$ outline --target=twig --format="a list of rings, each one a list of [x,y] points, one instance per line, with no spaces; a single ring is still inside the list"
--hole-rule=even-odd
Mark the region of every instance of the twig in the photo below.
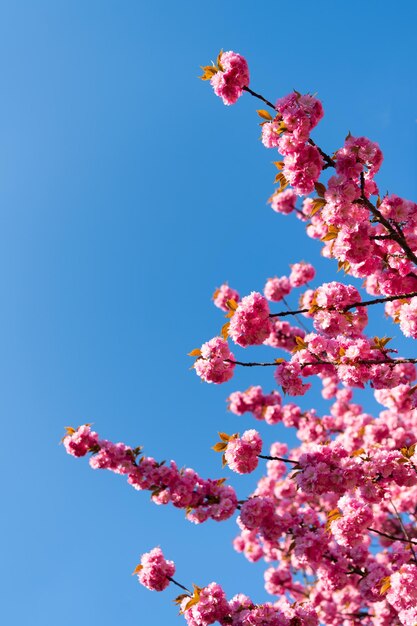
[[[258,455],[258,457],[264,459],[269,460],[273,460],[291,463],[297,465],[298,465],[298,461],[293,460],[291,459],[287,459],[280,457],[271,456],[265,455]]]
[[[166,577],[173,583],[179,587],[187,592],[191,596],[192,596],[192,592],[187,588],[181,584],[171,577],[169,576]]]

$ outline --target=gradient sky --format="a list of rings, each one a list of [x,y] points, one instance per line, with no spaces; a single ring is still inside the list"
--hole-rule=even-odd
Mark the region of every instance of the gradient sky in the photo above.
[[[193,373],[187,352],[218,333],[224,318],[209,300],[215,288],[226,280],[242,294],[263,288],[266,277],[288,273],[288,264],[304,259],[317,265],[320,282],[334,279],[334,264],[320,258],[318,243],[304,237],[300,221],[275,215],[265,203],[272,190],[274,155],[259,143],[258,104],[247,94],[234,107],[224,107],[209,85],[198,80],[199,67],[215,58],[220,48],[241,52],[249,61],[252,88],[273,100],[293,90],[317,92],[327,113],[313,136],[329,153],[340,146],[348,131],[378,141],[386,157],[378,180],[381,188],[415,200],[417,158],[416,3],[363,0],[283,3],[110,0],[0,1],[0,224],[1,451],[3,507],[0,523],[2,548],[0,621],[9,626],[72,626],[130,624],[183,624],[173,603],[175,588],[158,594],[142,588],[131,574],[142,553],[159,544],[177,566],[177,579],[188,585],[218,581],[230,596],[243,591],[259,603],[266,600],[260,564],[251,565],[229,546],[237,531],[235,521],[193,526],[178,509],[151,505],[148,494],[134,492],[119,475],[91,471],[86,460],[70,458],[58,444],[66,426],[92,422],[101,437],[145,447],[145,453],[195,468],[205,477],[229,476],[241,499],[252,490],[260,473],[242,479],[221,468],[219,456],[210,450],[220,430],[232,432],[258,427],[268,443],[288,435],[227,413],[225,399],[230,392],[256,383],[273,388],[272,372],[242,371],[225,386],[203,385]],[[315,393],[300,400],[303,407],[327,408]]]

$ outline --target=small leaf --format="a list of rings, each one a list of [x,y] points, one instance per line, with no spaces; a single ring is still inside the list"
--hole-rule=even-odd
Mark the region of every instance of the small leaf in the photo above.
[[[319,197],[324,198],[324,195],[326,191],[326,189],[325,185],[319,182],[316,182],[314,186],[317,193]]]
[[[404,447],[400,449],[401,454],[407,459],[409,459],[414,455],[416,447],[416,443],[408,447]]]
[[[219,442],[212,446],[212,449],[216,452],[224,452],[227,448],[228,443]]]
[[[222,467],[225,467],[227,465],[227,461],[224,454],[223,453],[222,460]]]
[[[282,161],[274,161],[273,163],[277,168],[278,170],[282,170],[284,166],[284,162]]]
[[[185,606],[181,613],[183,613],[193,606],[198,603],[200,599],[200,595],[203,588],[201,588],[193,584],[194,591],[193,595]],[[189,597],[189,595],[185,595],[184,597]]]
[[[330,510],[327,516],[326,529],[328,531],[330,531],[332,522],[342,517],[342,514],[338,508],[337,508]]]
[[[379,582],[380,588],[380,595],[384,595],[388,590],[391,587],[390,576],[385,576],[387,577],[383,577]]]
[[[273,361],[277,364],[280,364],[286,361],[285,360],[284,358],[278,358]]]
[[[222,432],[218,432],[218,434],[221,440],[225,442],[231,441],[229,440],[234,438],[226,433]]]
[[[198,604],[199,601],[200,600],[194,597],[189,600],[189,601],[185,606],[182,612],[184,613],[184,612],[188,610],[193,606],[197,604]]]
[[[290,544],[288,548],[288,554],[295,548],[296,544],[296,543],[295,539],[293,539]]]
[[[328,232],[325,236],[321,238],[321,241],[330,241],[337,238],[340,229],[337,227],[333,225],[332,225],[328,227]]]
[[[350,268],[350,263],[347,261],[338,261],[338,267],[337,271],[339,271],[343,269],[345,273],[349,273],[348,272]]]
[[[294,337],[296,345],[292,351],[292,353],[295,353],[302,350],[307,349],[308,349],[308,344],[304,342],[302,338],[298,336]]]
[[[188,356],[193,356],[191,357],[197,356],[201,356],[201,350],[199,349],[195,349],[188,353]]]
[[[278,192],[282,192],[289,184],[283,173],[279,173],[275,176],[274,183],[279,183],[280,185]]]
[[[233,299],[230,299],[226,301],[226,306],[232,311],[236,311],[238,307],[238,303]]]
[[[274,120],[273,119],[273,118],[269,112],[261,109],[262,110],[257,110],[257,114],[263,119],[270,121]]]
[[[228,336],[229,326],[230,328],[230,322],[227,322],[227,323],[223,325],[221,330],[221,334],[224,340],[227,340]]]
[[[200,66],[203,71],[203,75],[199,76],[200,79],[205,81],[206,80],[210,80],[218,71],[218,70],[215,66],[211,65],[207,66]]]
[[[132,575],[136,575],[143,569],[143,565],[142,564],[138,564],[135,568],[135,569],[132,574]]]
[[[177,604],[181,604],[184,598],[189,597],[190,597],[189,594],[187,594],[183,593],[185,594],[181,594],[174,599],[174,603]]]
[[[216,289],[212,296],[212,299],[215,300],[219,294],[220,293],[220,289]]]
[[[223,53],[223,49],[221,49],[217,57],[217,67],[218,67],[220,71],[224,71],[224,68],[221,63],[221,58]]]
[[[359,456],[365,452],[364,448],[360,448],[352,452],[350,456],[352,457],[356,457]]]
[[[313,200],[312,205],[312,209],[310,213],[310,217],[312,217],[320,210],[326,205],[326,200],[323,198],[317,198]]]

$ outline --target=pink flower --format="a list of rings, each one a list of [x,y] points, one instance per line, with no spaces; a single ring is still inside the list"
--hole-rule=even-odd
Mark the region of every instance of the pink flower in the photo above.
[[[231,51],[220,54],[220,70],[212,77],[210,81],[216,95],[222,98],[224,104],[229,105],[234,104],[243,93],[243,88],[249,86],[249,71],[247,63],[243,56]]]
[[[404,223],[411,220],[414,224],[417,216],[417,206],[414,202],[406,200],[395,195],[391,194],[383,199],[379,207],[379,210],[383,216],[389,219],[400,223]]]
[[[377,143],[371,141],[365,137],[353,137],[351,136],[346,139],[344,146],[336,154],[336,172],[348,179],[357,179],[366,166],[364,178],[372,178],[378,172],[383,160],[383,155]]]
[[[214,383],[218,384],[223,383],[231,379],[233,375],[235,365],[228,360],[234,361],[234,355],[232,354],[226,341],[220,337],[216,337],[203,344],[201,348],[201,356],[195,361],[194,366],[196,373],[205,381],[209,383]]]
[[[198,592],[198,602],[190,607],[189,609],[185,609],[191,598],[185,597],[181,604],[181,608],[184,613],[188,626],[208,626],[217,621],[223,623],[224,618],[228,616],[230,612],[228,603],[224,592],[220,586],[216,583],[212,582]]]
[[[386,597],[388,602],[399,612],[399,616],[403,625],[408,626],[414,626],[417,621],[417,567],[414,563],[401,566],[400,570],[390,576],[390,585]]]
[[[242,437],[232,437],[229,441],[224,456],[231,470],[240,474],[249,473],[255,470],[258,464],[258,456],[262,450],[262,440],[259,434],[256,430],[251,429],[244,432]]]
[[[229,335],[235,343],[243,347],[250,345],[262,344],[271,332],[271,323],[269,317],[269,308],[267,300],[261,294],[253,291],[249,296],[244,297],[240,303],[231,320],[229,330]]]
[[[255,498],[251,498],[242,504],[240,515],[240,520],[243,527],[249,530],[255,530],[264,525],[264,523],[274,515],[275,509],[274,501],[270,498],[266,497],[257,497]]]
[[[84,425],[76,429],[67,428],[68,435],[63,438],[63,443],[68,454],[78,457],[84,456],[93,448],[98,444],[98,434],[91,430],[90,425]]]
[[[226,312],[230,310],[227,305],[227,300],[234,300],[237,304],[240,299],[238,292],[230,287],[226,284],[222,284],[213,294],[213,299],[215,306],[221,309]]]
[[[291,287],[290,280],[284,276],[279,278],[278,277],[270,278],[267,281],[264,288],[264,294],[267,299],[271,301],[277,302],[283,299],[287,295],[291,292]]]
[[[323,166],[323,160],[317,148],[307,143],[303,145],[298,146],[297,149],[285,156],[283,173],[286,179],[293,188],[297,195],[306,195],[312,192],[315,184],[319,179]]]
[[[285,362],[279,365],[276,369],[274,376],[277,382],[282,388],[284,392],[292,396],[304,395],[311,386],[311,384],[306,384],[302,382],[301,376],[301,365],[297,362],[289,363]]]
[[[280,121],[274,121],[269,122],[265,122],[262,126],[262,141],[263,145],[267,148],[277,148],[279,141],[279,133]]]
[[[293,92],[276,101],[276,110],[281,114],[283,123],[288,134],[291,134],[294,141],[300,143],[305,143],[309,138],[310,132],[318,123],[323,116],[323,108],[321,102],[317,99],[309,94],[303,95]]]
[[[366,536],[366,531],[367,527],[372,525],[373,517],[372,508],[369,504],[357,497],[347,494],[338,499],[338,507],[341,511],[342,516],[331,522],[330,527],[332,533],[337,543],[343,546],[350,547],[363,543]]]
[[[268,201],[271,205],[271,207],[275,212],[287,215],[288,214],[295,210],[297,195],[294,190],[290,189],[283,190],[285,191],[275,193],[270,197]]]
[[[417,338],[417,297],[411,298],[409,303],[402,304],[402,305],[399,309],[398,318],[400,325],[402,331],[406,337],[410,337]]]
[[[290,326],[289,322],[282,321],[277,317],[272,319],[272,329],[271,333],[264,343],[264,344],[275,348],[279,348],[287,351],[292,352],[296,345],[295,337],[304,337],[305,332],[302,328]]]
[[[120,474],[127,474],[134,468],[134,457],[132,449],[122,443],[115,444],[109,441],[104,440],[99,442],[100,450],[90,458],[90,466],[94,469],[108,469]]]
[[[294,263],[296,264],[291,265],[291,271],[289,279],[290,283],[292,287],[299,287],[304,285],[315,278],[315,271],[314,267],[310,264],[304,262]]]
[[[167,561],[164,556],[160,548],[156,547],[149,552],[142,555],[141,559],[141,563],[138,567],[138,578],[142,585],[151,590],[160,591],[164,590],[169,584],[169,578],[173,577],[175,570],[175,566],[173,561]]]

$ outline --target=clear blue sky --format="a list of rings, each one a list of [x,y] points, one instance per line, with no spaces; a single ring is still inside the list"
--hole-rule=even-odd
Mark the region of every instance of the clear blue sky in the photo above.
[[[273,157],[258,141],[257,104],[247,95],[233,107],[224,107],[208,85],[196,79],[200,65],[209,63],[221,48],[242,52],[249,61],[253,88],[274,99],[293,90],[318,92],[327,113],[314,136],[329,152],[337,148],[349,132],[379,141],[386,157],[379,179],[381,188],[416,200],[417,110],[415,3],[374,1],[273,3],[235,2],[76,0],[0,1],[0,287],[2,513],[0,524],[2,548],[0,621],[9,626],[67,626],[183,623],[171,601],[176,590],[156,594],[143,589],[130,574],[142,553],[158,544],[177,565],[177,578],[185,584],[222,583],[230,596],[241,590],[264,602],[262,567],[250,565],[229,546],[237,530],[234,522],[196,526],[184,521],[182,511],[151,505],[147,494],[134,492],[120,476],[90,470],[86,461],[70,458],[58,444],[65,425],[92,422],[102,437],[137,445],[158,459],[173,458],[209,477],[229,476],[242,498],[255,486],[255,477],[240,479],[220,467],[220,458],[210,451],[218,430],[233,432],[256,426],[249,416],[239,419],[225,412],[227,393],[258,383],[273,388],[272,372],[241,372],[226,386],[203,385],[190,369],[187,352],[218,333],[224,318],[209,300],[214,289],[226,279],[243,294],[262,289],[266,277],[287,273],[289,263],[303,259],[318,264],[320,281],[333,279],[334,265],[320,258],[318,244],[304,237],[301,223],[275,215],[265,203],[272,189]],[[283,431],[260,428],[267,441],[283,439]]]

